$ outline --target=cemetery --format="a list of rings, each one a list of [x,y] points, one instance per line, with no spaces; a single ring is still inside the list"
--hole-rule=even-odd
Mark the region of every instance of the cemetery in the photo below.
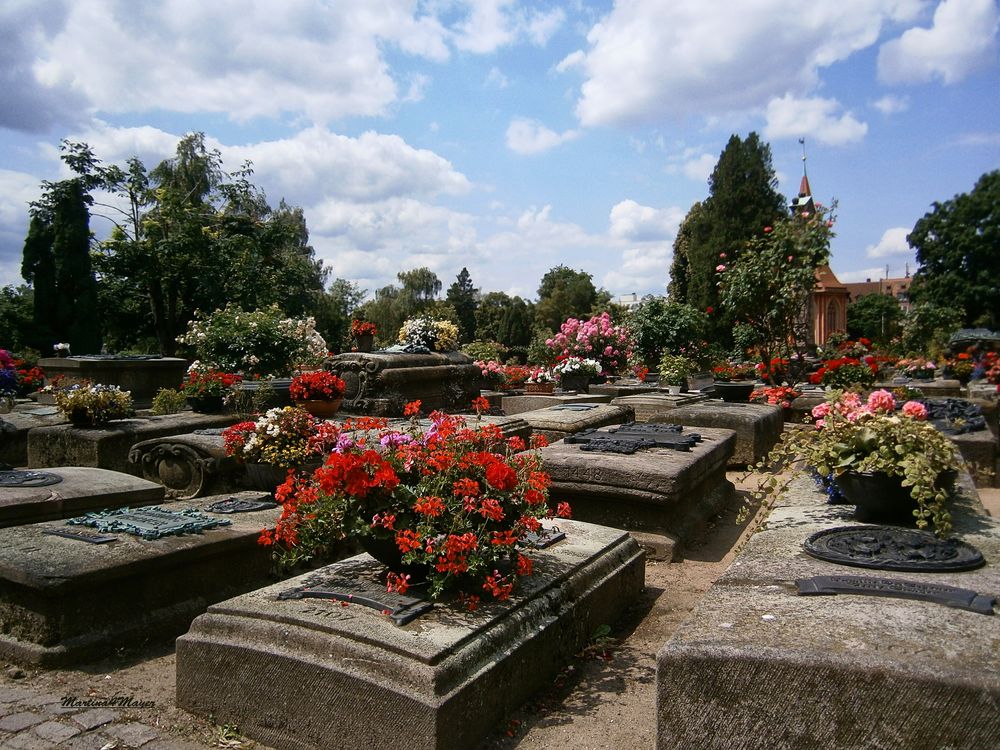
[[[1000,738],[1000,631],[995,614],[1000,593],[1000,335],[969,326],[985,318],[958,309],[915,314],[874,338],[852,331],[847,293],[828,266],[832,214],[813,202],[805,175],[800,196],[761,227],[748,228],[741,246],[677,274],[693,285],[624,309],[596,291],[572,307],[563,281],[584,289],[591,276],[559,265],[541,282],[539,303],[503,299],[496,320],[474,315],[481,298],[465,270],[444,301],[436,275],[425,267],[398,274],[402,285],[320,317],[292,304],[324,291],[300,289],[280,300],[227,295],[185,310],[173,336],[156,312],[145,330],[147,354],[107,353],[100,339],[141,345],[115,327],[62,337],[40,317],[0,354],[0,747],[186,748],[508,750],[575,738],[668,749],[987,748]],[[703,265],[712,292],[696,305],[694,278]]]

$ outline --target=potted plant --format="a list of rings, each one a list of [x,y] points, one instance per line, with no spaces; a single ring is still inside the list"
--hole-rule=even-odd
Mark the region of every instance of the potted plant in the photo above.
[[[54,396],[57,405],[70,422],[79,427],[101,427],[106,425],[112,420],[128,418],[134,415],[133,403],[130,391],[122,391],[116,385],[93,384],[85,382],[54,390]]]
[[[682,355],[667,354],[662,355],[659,365],[659,377],[661,384],[665,384],[671,394],[680,394],[686,385],[688,375],[694,371],[694,364],[686,357]]]
[[[766,387],[761,388],[757,388],[753,390],[749,398],[749,402],[781,406],[784,411],[785,422],[791,416],[792,402],[797,398],[802,395],[801,391],[788,386],[780,386]]]
[[[873,385],[878,371],[878,366],[872,357],[866,355],[863,359],[846,356],[824,361],[819,369],[810,375],[809,379],[811,384],[820,384],[828,388],[835,389],[857,388]]]
[[[368,420],[363,424],[345,424],[337,449],[311,475],[291,477],[276,492],[284,508],[274,531],[263,530],[260,542],[275,546],[279,560],[289,565],[307,561],[342,538],[355,538],[377,559],[388,566],[387,589],[401,593],[423,580],[432,599],[456,588],[471,610],[486,593],[498,601],[508,598],[518,577],[531,574],[531,559],[521,553],[527,533],[540,529],[539,519],[553,515],[548,505],[549,479],[536,452],[523,450],[525,442],[517,437],[506,442],[495,427],[468,428],[462,418],[434,412],[429,430],[421,430],[414,419],[407,429],[390,429],[386,420]],[[568,517],[569,505],[560,504],[556,513]],[[410,404],[404,412],[416,414]]]
[[[222,431],[225,454],[246,465],[248,483],[255,489],[273,491],[285,478],[288,471],[319,462],[322,456],[335,448],[336,438],[330,443],[330,422],[319,423],[305,410],[294,406],[272,408],[256,419],[238,423]]]
[[[352,319],[350,327],[350,332],[352,337],[356,342],[358,351],[363,352],[371,352],[373,348],[374,338],[377,333],[377,328],[375,324],[370,322],[357,319]]]
[[[181,387],[181,391],[193,411],[205,413],[215,413],[221,411],[224,407],[226,398],[234,392],[234,388],[241,382],[242,378],[237,374],[221,372],[213,369],[202,369],[195,367],[190,367],[187,376]]]
[[[715,390],[725,402],[747,402],[754,388],[753,382],[756,374],[755,366],[751,363],[726,361],[713,366],[711,371],[715,381],[714,386]]]
[[[786,431],[770,454],[753,468],[756,472],[767,475],[754,495],[759,500],[774,499],[786,486],[796,472],[792,471],[779,483],[770,472],[772,467],[797,460],[814,472],[827,487],[837,486],[850,503],[857,505],[856,518],[866,521],[911,522],[922,528],[932,525],[937,535],[944,536],[951,530],[950,515],[945,507],[962,461],[952,442],[926,420],[926,407],[918,401],[908,401],[898,408],[892,393],[877,389],[864,402],[857,393],[834,391],[824,403],[812,408],[815,427]]]
[[[555,377],[549,369],[545,368],[537,368],[531,370],[524,383],[525,393],[530,394],[550,394],[554,392],[555,384]]]
[[[896,364],[896,372],[901,376],[912,379],[928,380],[933,379],[936,373],[937,366],[934,361],[923,357],[909,357],[898,360]]]
[[[598,360],[576,356],[566,356],[557,362],[552,369],[552,373],[558,382],[562,390],[569,391],[576,391],[584,393],[588,391],[589,383],[601,373],[601,364]]]
[[[976,362],[970,354],[966,352],[961,352],[945,361],[944,370],[944,376],[956,379],[963,385],[967,385],[971,378],[976,366]]]
[[[346,388],[345,382],[339,377],[333,373],[325,370],[301,373],[292,379],[289,392],[294,402],[315,417],[328,418],[333,416],[341,406]]]
[[[601,364],[601,375],[612,375],[624,371],[627,367],[631,352],[631,339],[626,326],[614,325],[608,312],[604,312],[585,321],[572,318],[567,319],[560,327],[560,332],[545,341],[546,346],[557,361],[573,355],[582,358],[596,358]]]

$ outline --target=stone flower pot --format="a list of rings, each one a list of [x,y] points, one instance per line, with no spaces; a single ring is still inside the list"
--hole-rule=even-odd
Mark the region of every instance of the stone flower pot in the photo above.
[[[748,402],[754,387],[753,381],[741,381],[723,382],[715,381],[714,386],[715,391],[725,402],[740,403]]]
[[[319,419],[328,419],[333,417],[339,410],[343,401],[343,395],[339,398],[334,400],[325,400],[315,399],[300,401],[296,401],[295,405],[305,410],[313,416]]]

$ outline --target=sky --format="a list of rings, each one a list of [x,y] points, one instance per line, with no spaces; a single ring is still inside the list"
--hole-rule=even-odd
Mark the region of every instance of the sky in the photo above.
[[[797,194],[804,162],[816,201],[838,204],[831,265],[843,282],[916,271],[905,236],[933,204],[971,190],[981,174],[1000,168],[1000,11],[997,0],[827,0],[793,5],[784,0],[637,0],[557,2],[538,0],[196,0],[0,0],[0,285],[18,284],[29,202],[40,194],[40,182],[69,176],[58,157],[60,139],[87,142],[103,162],[121,164],[136,155],[150,168],[171,155],[183,134],[202,131],[232,171],[249,159],[271,206],[283,199],[303,208],[316,254],[339,276],[371,292],[395,281],[398,272],[426,265],[448,287],[466,266],[476,288],[536,298],[540,277],[559,263],[586,272],[613,295],[665,293],[677,227],[693,203],[708,197],[708,177],[730,136],[758,132],[770,145],[780,190],[789,200]],[[99,239],[111,230],[109,219],[94,215],[90,227]]]

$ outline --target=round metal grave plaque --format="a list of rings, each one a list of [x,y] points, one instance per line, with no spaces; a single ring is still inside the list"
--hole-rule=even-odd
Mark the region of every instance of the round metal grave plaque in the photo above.
[[[25,487],[29,488],[53,485],[64,481],[61,476],[48,472],[33,471],[25,470],[12,470],[10,471],[0,471],[0,487]]]
[[[985,562],[981,553],[969,544],[956,539],[940,539],[926,531],[890,526],[844,526],[824,530],[811,535],[804,543],[805,552],[817,558],[842,565],[887,570],[917,572],[939,572],[969,570],[982,566]]]

